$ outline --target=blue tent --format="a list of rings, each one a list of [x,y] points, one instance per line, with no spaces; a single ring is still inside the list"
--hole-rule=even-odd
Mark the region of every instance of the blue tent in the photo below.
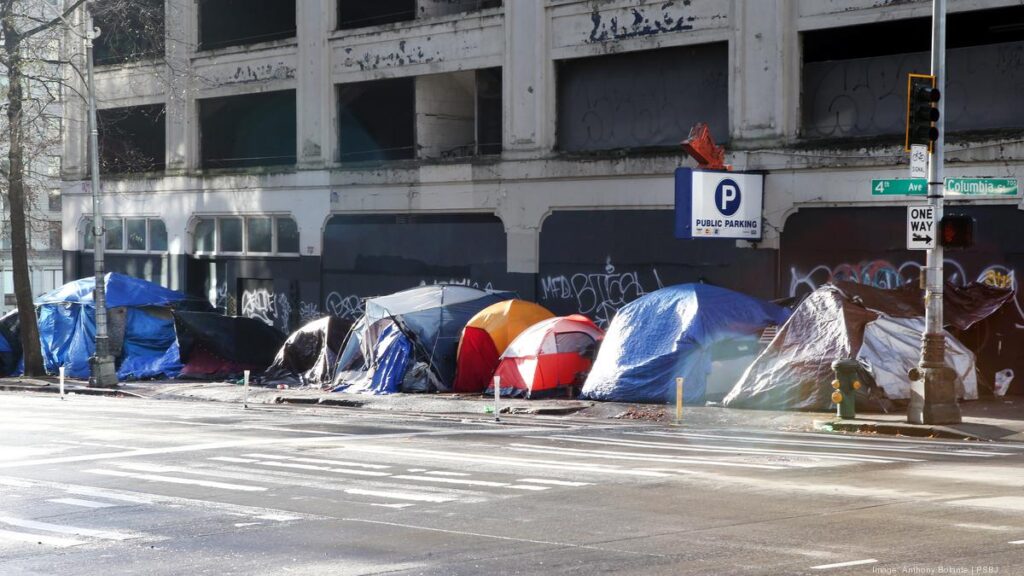
[[[107,309],[124,308],[124,331],[120,349],[118,377],[123,380],[150,378],[161,376],[174,377],[182,369],[176,354],[168,354],[168,350],[177,343],[170,308],[195,300],[185,294],[139,279],[111,272],[105,278]],[[44,366],[48,373],[56,373],[60,366],[64,366],[66,375],[72,378],[88,378],[90,371],[88,361],[95,351],[94,278],[90,277],[70,282],[36,299]]]
[[[582,398],[612,401],[664,403],[675,400],[675,382],[677,377],[684,377],[684,403],[703,403],[712,360],[712,345],[733,339],[748,338],[769,326],[783,324],[790,314],[788,310],[768,302],[723,288],[702,284],[685,284],[660,289],[631,302],[618,311],[609,328],[581,394]]]

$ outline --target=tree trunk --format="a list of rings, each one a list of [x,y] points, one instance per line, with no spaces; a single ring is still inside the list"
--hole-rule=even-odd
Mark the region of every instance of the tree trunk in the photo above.
[[[8,85],[7,104],[9,151],[8,193],[10,214],[13,279],[19,317],[20,336],[25,366],[25,376],[40,376],[44,374],[37,321],[33,299],[28,262],[27,209],[23,159],[24,155],[23,126],[23,90],[19,38],[9,21],[4,21],[3,26]]]

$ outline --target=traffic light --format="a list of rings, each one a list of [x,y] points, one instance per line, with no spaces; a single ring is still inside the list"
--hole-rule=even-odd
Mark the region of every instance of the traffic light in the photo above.
[[[945,215],[940,222],[939,241],[942,246],[948,248],[969,248],[973,246],[974,242],[974,229],[975,225],[974,218],[970,216],[959,214],[953,215]]]
[[[937,104],[941,97],[940,91],[935,87],[935,77],[930,75],[908,74],[908,82],[906,136],[905,150],[910,151],[913,144],[927,145],[930,153],[939,135],[938,128],[933,124],[939,120],[940,113]]]

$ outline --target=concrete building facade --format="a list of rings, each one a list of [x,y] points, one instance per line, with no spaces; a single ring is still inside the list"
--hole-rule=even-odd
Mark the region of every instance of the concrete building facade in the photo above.
[[[903,131],[907,72],[928,72],[931,2],[920,0],[377,0],[165,0],[166,45],[158,58],[100,66],[98,76],[103,146],[123,146],[147,166],[103,175],[104,214],[121,237],[109,253],[110,267],[205,296],[226,311],[258,317],[285,330],[324,313],[353,317],[366,297],[425,283],[452,282],[514,290],[561,313],[582,312],[605,323],[619,306],[662,285],[691,281],[710,282],[768,298],[797,296],[832,279],[851,279],[891,288],[915,282],[925,253],[905,251],[905,197],[871,195],[870,179],[908,177]],[[950,0],[947,111],[947,176],[1017,177],[1024,162],[1024,9],[1017,0]],[[673,237],[673,170],[694,164],[677,145],[696,122],[706,122],[737,170],[765,170],[763,241],[679,240]],[[987,198],[950,208],[973,214],[979,222],[978,246],[949,256],[950,280],[1016,286],[1015,271],[1024,268],[1024,206],[1019,198]],[[63,147],[63,251],[67,277],[87,275],[93,264],[83,234],[91,217],[84,124],[70,122]],[[999,348],[987,370],[1017,366],[1024,341],[1024,298],[1018,320],[971,335]],[[81,119],[85,109],[72,102],[67,115]]]

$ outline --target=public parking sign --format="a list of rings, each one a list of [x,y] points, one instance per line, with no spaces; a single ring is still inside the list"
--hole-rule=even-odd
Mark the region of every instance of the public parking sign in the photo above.
[[[912,205],[907,207],[907,250],[928,250],[934,248],[936,240],[934,216],[934,206],[926,205]]]
[[[762,238],[763,174],[678,168],[675,173],[675,201],[676,207],[675,236],[682,239],[705,238],[723,238],[756,241]]]

